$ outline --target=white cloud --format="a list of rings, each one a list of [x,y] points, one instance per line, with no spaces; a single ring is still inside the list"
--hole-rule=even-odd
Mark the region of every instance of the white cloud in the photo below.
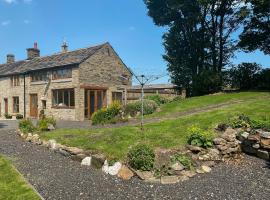
[[[31,21],[26,19],[24,20],[23,21],[24,24],[29,24],[30,22]]]
[[[15,0],[3,0],[4,2],[10,4],[18,2]]]
[[[7,20],[0,23],[2,24],[0,25],[4,26],[8,26],[11,22],[10,20]]]
[[[130,26],[129,29],[131,31],[135,31],[137,29],[133,26]]]

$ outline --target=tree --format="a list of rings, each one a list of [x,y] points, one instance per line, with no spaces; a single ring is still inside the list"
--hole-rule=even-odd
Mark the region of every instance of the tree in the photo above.
[[[244,29],[240,36],[240,40],[239,45],[242,49],[248,52],[250,52],[258,49],[265,53],[266,54],[270,54],[270,1],[268,0],[247,0],[250,4],[250,10],[249,17],[246,23],[245,24]]]
[[[170,72],[173,83],[185,88],[193,94],[202,92],[205,93],[213,92],[196,86],[198,78],[201,74],[209,75],[215,73],[215,77],[217,77],[221,80],[221,71],[228,63],[235,49],[235,44],[231,38],[231,34],[236,31],[246,15],[244,4],[241,4],[241,1],[231,0],[144,0],[148,9],[148,13],[153,19],[155,24],[159,26],[163,26],[168,28],[168,32],[163,37],[166,53],[163,57],[168,63],[168,71]],[[208,79],[209,77],[205,76],[200,78]],[[215,86],[207,88],[221,88]],[[196,91],[201,88],[203,91]],[[217,82],[221,85],[221,81]]]
[[[262,68],[261,66],[256,63],[242,63],[237,66],[232,68],[231,67],[230,74],[232,83],[232,87],[241,89],[242,90],[256,89],[258,85],[258,79],[260,75]]]

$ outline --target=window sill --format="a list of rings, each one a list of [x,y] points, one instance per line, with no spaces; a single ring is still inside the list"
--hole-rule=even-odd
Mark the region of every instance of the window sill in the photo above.
[[[31,82],[31,85],[43,85],[48,83],[45,81],[37,81],[35,82]]]
[[[50,81],[53,83],[59,83],[68,82],[72,82],[72,78],[69,78],[65,79],[57,79]]]
[[[75,107],[71,107],[57,106],[52,106],[52,109],[75,109]]]

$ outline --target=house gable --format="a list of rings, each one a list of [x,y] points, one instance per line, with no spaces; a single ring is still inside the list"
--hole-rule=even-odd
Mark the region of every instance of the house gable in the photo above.
[[[109,43],[107,43],[93,55],[87,59],[79,65],[79,82],[82,84],[111,87],[112,86],[130,86],[132,79],[132,73],[130,69],[126,66],[114,50]]]

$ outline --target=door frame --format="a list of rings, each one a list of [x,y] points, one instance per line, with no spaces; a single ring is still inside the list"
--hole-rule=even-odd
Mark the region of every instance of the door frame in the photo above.
[[[4,98],[4,103],[5,107],[4,111],[5,113],[3,114],[8,114],[8,109],[9,111],[8,106],[8,98]]]
[[[38,94],[37,93],[34,93],[29,95],[30,97],[30,102],[29,100],[30,106],[29,112],[30,112],[29,116],[32,118],[38,118]],[[31,114],[33,114],[32,109],[32,97],[35,96],[36,96],[36,105],[37,103],[36,108],[35,116],[33,115]]]
[[[84,109],[88,111],[86,112],[85,110],[85,119],[91,119],[91,117],[93,114],[93,113],[99,110],[98,107],[98,92],[101,92],[102,106],[103,108],[107,106],[107,99],[106,90],[98,89],[85,89],[84,96],[85,94],[85,102]],[[91,92],[94,92],[94,111],[92,114],[91,111],[91,100],[90,95],[91,97]]]

